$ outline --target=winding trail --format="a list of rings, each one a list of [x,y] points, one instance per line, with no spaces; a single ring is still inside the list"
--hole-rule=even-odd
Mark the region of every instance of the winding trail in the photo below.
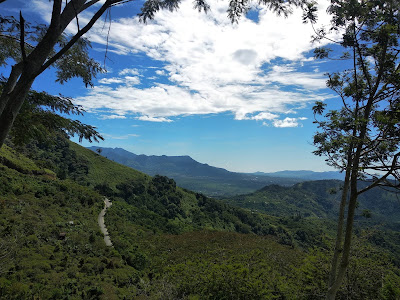
[[[104,235],[104,241],[106,245],[107,246],[111,246],[112,248],[112,243],[107,229],[105,225],[104,218],[106,211],[110,206],[111,208],[112,203],[109,199],[105,198],[104,199],[104,204],[105,204],[103,209],[100,213],[98,217],[98,223],[101,231]]]

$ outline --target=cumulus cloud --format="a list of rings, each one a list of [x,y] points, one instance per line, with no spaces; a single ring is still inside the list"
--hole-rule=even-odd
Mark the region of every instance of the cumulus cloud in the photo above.
[[[98,80],[98,83],[107,85],[116,84],[121,84],[123,83],[127,85],[135,85],[140,84],[140,80],[139,77],[135,76],[126,76],[124,77],[116,78],[118,77],[107,78],[103,78]]]
[[[97,81],[102,84],[109,84],[120,83],[124,82],[123,79],[119,78],[103,78]]]
[[[326,85],[326,77],[322,74],[314,70],[314,72],[312,73],[299,72],[293,67],[289,65],[285,65],[281,66],[273,66],[271,71],[265,76],[265,81],[275,82],[281,84],[285,86],[294,85],[314,90],[323,89]]]
[[[140,74],[138,69],[134,68],[126,68],[122,70],[117,74],[124,76],[122,75],[138,75]]]
[[[279,120],[279,115],[290,110],[294,111],[313,101],[326,99],[328,95],[320,91],[325,87],[325,77],[318,71],[307,73],[300,69],[305,65],[315,63],[305,54],[316,46],[309,43],[314,30],[310,25],[302,23],[302,11],[296,8],[289,18],[278,17],[261,5],[258,9],[258,22],[243,17],[238,24],[232,24],[227,17],[227,1],[209,1],[212,10],[207,14],[199,13],[193,9],[192,1],[184,0],[176,12],[160,11],[147,25],[140,23],[137,17],[113,19],[109,40],[109,50],[122,55],[130,55],[140,53],[155,61],[162,62],[164,68],[155,70],[155,74],[168,76],[169,84],[157,83],[157,78],[153,77],[153,86],[142,88],[134,87],[139,84],[140,71],[135,65],[119,71],[120,78],[101,79],[98,86],[75,100],[87,109],[94,111],[106,108],[118,115],[131,114],[139,115],[138,120],[170,122],[168,117],[227,112],[231,112],[237,120],[273,120],[272,124],[277,127],[288,127],[299,126],[298,119],[290,118]],[[101,24],[96,24],[87,36],[95,43],[108,44]],[[325,12],[329,1],[319,1],[320,9],[319,20],[327,25],[329,19]],[[33,0],[38,6],[49,5],[48,0]],[[69,29],[72,33],[76,29],[73,23]],[[119,81],[119,85],[112,85],[112,80]],[[48,13],[44,18],[50,19]],[[84,16],[79,20],[85,22]]]
[[[273,126],[276,127],[282,128],[295,127],[302,127],[302,124],[298,121],[300,120],[304,120],[308,119],[304,117],[298,118],[294,118],[286,117],[285,119],[281,120],[274,120],[273,122]]]
[[[154,72],[158,75],[162,76],[166,75],[165,71],[163,70],[157,70]]]
[[[111,115],[100,115],[99,118],[104,120],[109,119],[126,119],[126,116],[122,115],[117,115],[113,114]]]
[[[279,117],[277,114],[273,114],[268,112],[264,112],[260,113],[250,117],[248,117],[248,119],[253,120],[271,120],[275,119]]]
[[[136,76],[126,76],[125,78],[125,82],[128,84],[135,85],[140,84],[140,79]]]
[[[143,121],[156,122],[171,122],[173,121],[164,117],[156,117],[148,116],[144,115],[144,116],[137,117],[136,119]]]
[[[206,95],[192,92],[188,89],[170,85],[163,84],[159,84],[150,88],[140,88],[132,86],[124,86],[120,85],[115,87],[107,86],[96,86],[87,93],[84,97],[80,97],[75,100],[76,103],[82,105],[88,110],[93,112],[103,109],[110,109],[117,114],[142,114],[141,120],[145,120],[150,121],[149,117],[153,118],[162,117],[166,118],[174,116],[187,115],[197,115],[230,112],[234,114],[235,119],[240,120],[252,119],[255,120],[269,120],[274,118],[279,113],[287,113],[287,106],[296,105],[300,102],[323,100],[325,96],[318,94],[311,94],[303,95],[296,92],[289,92],[270,87],[270,88],[255,86],[248,87],[245,95],[241,94],[241,87],[234,86],[225,86],[217,90],[209,89]],[[166,121],[161,118],[157,119]]]

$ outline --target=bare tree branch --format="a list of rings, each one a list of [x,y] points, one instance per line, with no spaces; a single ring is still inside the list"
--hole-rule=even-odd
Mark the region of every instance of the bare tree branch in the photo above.
[[[21,50],[22,60],[25,64],[26,61],[26,57],[25,44],[25,21],[22,15],[22,13],[20,10],[20,46]]]
[[[80,31],[79,21],[78,16],[78,14],[73,1],[72,2],[71,0],[72,4],[75,14],[76,20],[78,32]]]
[[[39,74],[41,73],[56,61],[70,49],[84,34],[90,30],[95,23],[102,15],[110,5],[111,1],[107,0],[102,6],[94,15],[90,21],[74,36],[71,39],[63,48],[52,57],[44,63],[39,72]]]
[[[391,175],[394,170],[396,169],[397,163],[397,159],[400,155],[400,151],[393,156],[393,159],[391,167],[391,168],[386,174],[382,176],[373,183],[367,187],[357,192],[357,195],[359,195],[379,185],[379,183],[387,179],[387,177]]]
[[[20,39],[11,35],[3,34],[0,33],[0,37],[12,39],[18,42],[20,42]],[[36,47],[34,46],[33,45],[28,43],[29,42],[24,41],[25,45],[33,49],[34,48]]]
[[[106,62],[108,51],[109,42],[109,38],[111,27],[112,22],[111,19],[111,7],[109,7],[107,11],[107,15],[109,20],[109,25],[107,35],[106,46],[104,60],[104,67],[105,69]]]
[[[78,11],[78,13],[79,13],[85,10],[90,7],[96,3],[100,1],[101,0],[93,0],[91,1],[90,1],[84,4]]]

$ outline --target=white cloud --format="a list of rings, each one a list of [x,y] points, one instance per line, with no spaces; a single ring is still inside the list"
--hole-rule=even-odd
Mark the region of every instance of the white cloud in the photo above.
[[[103,78],[98,80],[99,83],[104,84],[108,84],[121,83],[125,82],[120,78],[116,78],[115,77],[111,78]]]
[[[316,46],[310,43],[313,32],[311,25],[302,23],[302,12],[297,8],[289,18],[278,17],[262,6],[258,7],[259,14],[258,23],[244,17],[238,24],[231,24],[227,17],[227,1],[210,1],[211,12],[206,14],[195,11],[191,0],[184,0],[176,12],[161,11],[156,14],[155,19],[146,25],[139,23],[138,17],[114,19],[111,28],[109,39],[109,50],[125,55],[141,53],[152,59],[163,63],[164,67],[155,74],[168,76],[171,84],[159,84],[153,76],[154,85],[146,88],[137,88],[132,85],[140,84],[138,66],[132,65],[119,72],[120,78],[100,79],[99,85],[80,98],[76,102],[93,111],[106,108],[117,114],[123,115],[128,113],[137,114],[144,120],[170,120],[171,116],[232,112],[237,120],[249,119],[256,120],[274,120],[274,126],[281,127],[292,125],[299,120],[278,120],[279,116],[289,110],[293,112],[316,100],[323,100],[330,96],[320,91],[325,87],[325,78],[319,71],[307,73],[299,70],[305,65],[315,63],[305,54]],[[91,41],[105,45],[107,40],[100,22],[88,33]],[[320,8],[319,20],[327,25],[329,19],[325,12],[329,1],[319,1]],[[120,86],[105,86],[115,79]],[[33,0],[37,3],[49,5],[47,0]],[[88,20],[82,17],[82,23]],[[75,30],[72,23],[70,30]]]
[[[169,117],[183,115],[194,115],[209,114],[227,112],[232,112],[237,120],[254,119],[252,120],[273,119],[277,113],[287,113],[287,106],[297,105],[301,102],[315,101],[324,99],[324,95],[308,93],[306,96],[296,92],[287,92],[271,87],[268,88],[256,86],[249,86],[246,91],[242,91],[242,88],[233,85],[222,87],[217,90],[209,89],[206,95],[192,92],[188,89],[169,85],[159,84],[150,88],[139,88],[132,86],[124,86],[120,85],[116,87],[106,86],[96,86],[89,91],[87,95],[76,99],[76,103],[84,106],[88,111],[95,111],[101,109],[109,109],[116,114],[140,114],[144,118],[141,120],[148,120],[149,116],[154,118],[159,117]]]
[[[138,70],[139,69],[133,68],[126,68],[122,70],[119,73],[119,75],[123,76],[124,75],[138,75],[140,74]]]
[[[138,77],[134,76],[126,76],[125,79],[125,81],[127,84],[134,85],[140,84],[140,79]]]
[[[301,120],[305,120],[308,119],[304,117],[298,118],[294,118],[286,117],[285,119],[281,120],[274,120],[273,122],[273,126],[276,127],[282,128],[295,127],[302,127],[303,125],[297,121]]]
[[[99,118],[104,120],[109,119],[126,119],[126,116],[122,115],[118,115],[112,114],[114,115],[100,115]]]
[[[277,114],[273,114],[268,112],[262,112],[258,114],[250,117],[248,117],[248,119],[253,120],[271,120],[275,119],[279,117]]]
[[[294,85],[302,87],[309,89],[316,90],[325,88],[326,77],[322,74],[314,71],[313,73],[298,72],[295,68],[289,65],[283,65],[279,66],[273,66],[271,71],[265,75],[265,81],[275,82],[281,84],[285,86]]]
[[[166,122],[168,123],[173,121],[164,117],[159,117],[145,116],[141,116],[139,117],[135,118],[142,121],[159,122]]]
[[[119,78],[115,77],[109,78],[103,78],[98,80],[98,83],[107,85],[114,84],[120,84],[124,83],[127,85],[135,85],[140,84],[140,80],[139,77],[135,76],[126,76],[123,78]]]

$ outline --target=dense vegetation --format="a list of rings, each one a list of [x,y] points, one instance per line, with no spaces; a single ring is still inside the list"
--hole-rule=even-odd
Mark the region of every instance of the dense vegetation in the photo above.
[[[318,181],[310,181],[299,183],[289,187],[284,187],[277,185],[269,185],[253,193],[245,195],[241,195],[229,198],[226,201],[232,204],[278,216],[293,215],[299,214],[304,217],[336,218],[340,199],[340,192],[343,186],[343,182],[336,180],[320,180]],[[359,198],[357,213],[358,217],[365,215],[369,221],[390,223],[393,226],[400,228],[400,208],[398,194],[395,190],[387,188],[385,189],[374,189],[362,194]],[[366,186],[368,182],[359,182],[360,186]]]
[[[333,180],[321,180],[319,181],[311,181],[299,183],[289,187],[283,187],[276,185],[267,186],[260,190],[250,194],[236,196],[231,198],[225,199],[227,203],[245,208],[275,216],[286,217],[285,220],[296,220],[305,224],[309,223],[316,224],[324,220],[317,228],[334,228],[333,222],[336,221],[340,199],[340,191],[343,185],[343,181]],[[370,231],[369,240],[377,246],[386,248],[391,251],[398,264],[400,264],[400,205],[398,193],[391,189],[374,189],[360,195],[355,218],[356,225],[359,230],[361,228]],[[311,225],[305,232],[302,228],[297,232],[304,237],[308,237],[314,228]],[[298,224],[288,225],[289,223],[285,225],[294,229]],[[366,186],[368,182],[359,182],[360,186]]]
[[[203,195],[179,188],[173,180],[163,176],[150,177],[132,169],[110,161],[95,153],[70,142],[61,135],[51,142],[33,142],[23,148],[3,147],[0,152],[0,298],[11,299],[194,299],[320,299],[326,288],[326,277],[329,263],[328,252],[332,242],[333,221],[296,215],[289,209],[273,216],[231,206],[222,201],[208,198]],[[400,274],[393,254],[396,250],[371,243],[372,231],[360,229],[351,270],[338,296],[342,299],[397,299],[400,295]],[[104,195],[114,202],[106,215],[106,222],[114,247],[105,246],[97,224],[97,217],[103,205]]]

